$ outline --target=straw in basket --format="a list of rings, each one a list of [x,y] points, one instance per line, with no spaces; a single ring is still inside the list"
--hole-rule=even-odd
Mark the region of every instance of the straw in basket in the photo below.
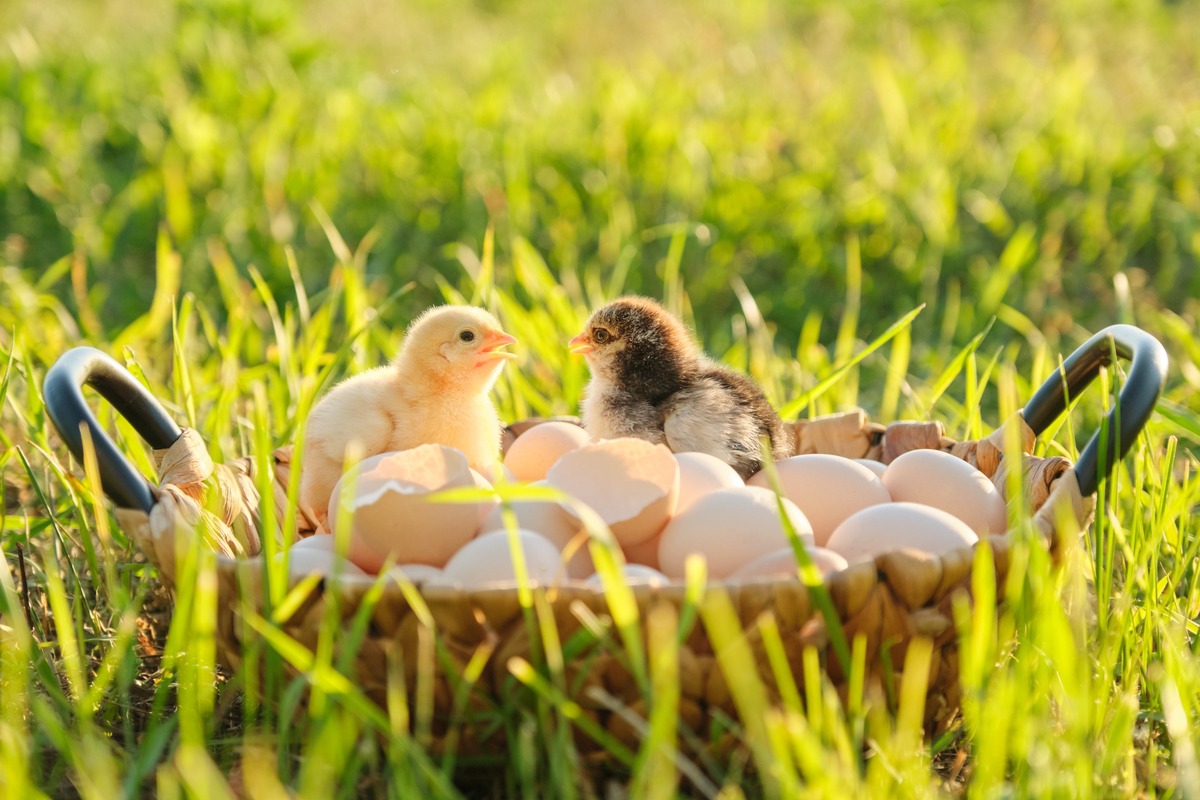
[[[291,447],[279,448],[274,457],[274,498],[259,498],[253,458],[215,466],[195,430],[181,430],[149,393],[113,360],[92,348],[77,348],[63,355],[47,374],[43,390],[49,415],[73,454],[83,460],[82,426],[89,429],[105,492],[115,501],[118,520],[171,586],[176,576],[176,553],[199,531],[216,551],[219,597],[217,636],[219,657],[232,668],[242,663],[252,629],[241,617],[243,608],[264,609],[261,536],[281,536],[280,530],[261,531],[260,504],[274,502],[277,521],[285,518]],[[1008,467],[1003,456],[1007,426],[1015,425],[1025,453],[1023,486],[1036,529],[1053,549],[1058,537],[1084,530],[1090,521],[1097,485],[1126,453],[1150,417],[1165,379],[1167,359],[1160,342],[1136,327],[1116,324],[1098,333],[1071,355],[1007,425],[979,441],[953,442],[935,422],[870,423],[861,410],[791,424],[796,454],[819,452],[888,462],[914,448],[944,449],[976,466],[1004,492]],[[447,654],[434,681],[433,750],[447,730],[460,671],[484,643],[492,653],[467,705],[475,710],[510,701],[516,685],[507,667],[514,655],[532,660],[538,634],[526,624],[516,589],[470,589],[443,584],[417,587],[423,615],[417,615],[401,587],[391,584],[370,609],[366,637],[353,655],[354,681],[375,701],[386,704],[390,659],[401,658],[408,690],[413,692],[420,643],[430,619]],[[932,640],[925,722],[930,733],[949,725],[959,707],[957,636],[950,607],[955,596],[970,591],[974,546],[935,556],[902,550],[883,554],[828,576],[826,588],[846,640],[864,639],[869,684],[902,675],[909,643],[917,636]],[[773,614],[793,674],[801,674],[805,649],[815,647],[832,682],[844,691],[847,671],[831,651],[830,630],[808,586],[794,578],[725,585],[766,687],[776,689],[756,621],[766,612]],[[1034,441],[1114,356],[1131,362],[1118,402],[1073,465],[1065,459],[1032,457]],[[637,738],[610,708],[588,697],[612,697],[634,711],[646,709],[642,693],[625,660],[597,643],[577,649],[564,668],[574,695],[595,722],[625,737]],[[728,681],[703,625],[695,625],[679,650],[680,723],[704,732],[716,719],[737,716]],[[279,624],[289,636],[313,649],[329,602],[347,622],[361,609],[371,583],[324,580]],[[591,630],[585,623],[606,617],[609,600],[596,586],[566,581],[545,593],[561,643],[587,641]],[[161,483],[151,484],[127,461],[98,424],[81,393],[88,384],[112,404],[154,449]],[[688,601],[683,586],[638,586],[632,591],[641,620],[659,602],[680,608]],[[504,752],[503,732],[467,725],[456,743],[460,752]],[[991,548],[998,585],[1008,571],[1009,536],[987,537],[976,546]],[[507,445],[537,420],[511,425],[504,436]],[[312,534],[315,523],[300,513],[296,535]]]

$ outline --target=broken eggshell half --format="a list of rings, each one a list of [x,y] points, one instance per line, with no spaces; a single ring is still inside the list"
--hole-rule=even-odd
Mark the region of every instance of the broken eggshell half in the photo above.
[[[547,482],[595,510],[622,546],[632,546],[652,538],[662,530],[675,511],[679,490],[679,466],[668,447],[633,438],[616,438],[586,444],[563,455],[547,473]]]
[[[329,516],[331,529],[339,523],[339,504],[343,502],[343,486],[354,480],[354,496],[348,499],[347,509],[353,512],[348,555],[351,561],[368,572],[377,574],[389,557],[396,563],[443,567],[452,555],[476,535],[483,519],[496,503],[494,499],[477,502],[437,502],[429,498],[442,490],[470,487],[491,488],[486,480],[470,468],[465,455],[459,450],[441,445],[429,444],[406,450],[382,454],[364,460],[347,472],[335,486],[330,499]]]

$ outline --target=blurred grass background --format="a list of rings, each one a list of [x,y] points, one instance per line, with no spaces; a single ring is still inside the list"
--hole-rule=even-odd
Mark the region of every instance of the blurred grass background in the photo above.
[[[941,347],[967,341],[995,315],[1027,336],[1098,327],[1145,304],[1195,318],[1200,244],[1200,51],[1193,44],[1200,17],[1194,3],[1130,2],[685,2],[318,2],[210,0],[156,4],[67,2],[17,3],[1,11],[0,192],[6,266],[37,273],[69,255],[78,274],[66,302],[90,334],[110,335],[144,312],[154,291],[155,236],[164,225],[184,267],[181,290],[215,298],[213,248],[225,249],[240,270],[253,263],[276,292],[290,288],[289,249],[308,288],[319,289],[328,281],[329,249],[314,207],[322,208],[352,247],[369,240],[366,274],[379,281],[418,280],[418,290],[396,308],[397,325],[434,297],[432,275],[461,275],[460,244],[478,252],[488,223],[496,225],[499,263],[510,261],[513,237],[526,238],[563,279],[627,270],[626,289],[661,296],[672,246],[703,336],[719,350],[733,336],[726,322],[739,307],[729,281],[740,276],[784,341],[795,341],[814,309],[830,327],[844,301],[848,258],[862,264],[862,307],[884,320],[928,301],[915,339]]]

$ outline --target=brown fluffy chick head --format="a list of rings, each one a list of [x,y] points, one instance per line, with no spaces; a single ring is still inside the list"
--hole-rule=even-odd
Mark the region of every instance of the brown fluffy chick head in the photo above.
[[[608,382],[640,399],[656,401],[677,391],[698,368],[701,353],[684,324],[655,301],[642,297],[623,297],[596,310],[588,320],[583,331],[569,342],[571,352],[585,355],[594,378]]]
[[[413,321],[409,327],[396,364],[403,370],[412,370],[411,379],[427,379],[445,388],[457,387],[468,390],[486,391],[494,384],[505,361],[517,357],[499,348],[516,342],[515,338],[504,331],[494,316],[482,308],[467,306],[450,305],[430,308]]]

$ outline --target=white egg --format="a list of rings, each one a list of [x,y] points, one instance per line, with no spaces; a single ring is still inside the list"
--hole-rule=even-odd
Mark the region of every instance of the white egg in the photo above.
[[[292,553],[301,550],[317,550],[327,552],[334,552],[335,546],[335,537],[327,533],[316,533],[294,542],[291,548]]]
[[[828,548],[843,556],[848,562],[866,560],[885,552],[905,548],[937,555],[976,543],[979,537],[961,520],[946,512],[928,505],[906,502],[894,502],[870,507],[855,514],[842,523],[829,539]]]
[[[410,582],[419,583],[440,577],[444,574],[443,570],[424,564],[404,564],[391,567],[386,573],[390,578],[397,579],[402,575]]]
[[[728,577],[740,567],[761,556],[791,546],[781,520],[776,494],[760,487],[744,486],[719,490],[699,498],[689,509],[673,518],[661,535],[659,551],[659,570],[673,578],[684,577],[687,556],[697,554],[706,558],[709,577],[718,580]],[[813,542],[811,526],[802,512],[789,500],[783,498],[782,503],[787,516],[802,541],[808,546]]]
[[[964,522],[979,536],[1003,533],[1007,528],[1007,510],[1002,495],[985,475],[966,461],[943,451],[930,449],[918,449],[902,454],[889,464],[882,480],[893,500],[923,504],[946,511]]]
[[[670,583],[670,579],[658,570],[640,564],[625,564],[622,569],[622,573],[627,583],[632,586],[643,584],[654,586],[662,586]],[[585,583],[599,587],[603,585],[600,574],[593,574],[586,579]]]
[[[311,547],[298,549],[294,546],[288,554],[281,553],[276,556],[276,560],[282,560],[287,554],[289,576],[294,580],[314,573],[324,576],[332,576],[337,572],[346,577],[366,576],[366,573],[349,560],[339,560],[332,551]]]
[[[452,556],[445,566],[444,573],[446,577],[460,582],[468,587],[516,580],[516,575],[508,531],[495,531],[480,536],[468,543]],[[557,547],[545,537],[529,531],[517,530],[515,534],[525,563],[525,569],[530,583],[548,585],[563,577],[564,567]]]
[[[582,525],[558,503],[551,501],[518,501],[510,503],[509,507],[515,516],[517,527],[539,534],[554,543],[561,552],[571,546],[575,547],[572,557],[567,563],[567,575],[573,578],[582,578],[594,572],[586,536],[582,535]],[[505,530],[503,506],[497,505],[482,522],[481,533]],[[544,481],[535,481],[532,485],[544,484]]]
[[[799,507],[811,524],[815,543],[823,547],[834,529],[850,515],[864,508],[893,500],[882,482],[870,469],[850,459],[834,455],[806,454],[783,459],[775,464],[782,493]],[[761,471],[747,481],[748,485],[770,488],[767,472]]]
[[[675,513],[680,513],[689,507],[701,496],[720,489],[743,486],[745,483],[733,468],[723,461],[709,454],[694,452],[680,452],[673,455],[679,466],[679,496]]]

